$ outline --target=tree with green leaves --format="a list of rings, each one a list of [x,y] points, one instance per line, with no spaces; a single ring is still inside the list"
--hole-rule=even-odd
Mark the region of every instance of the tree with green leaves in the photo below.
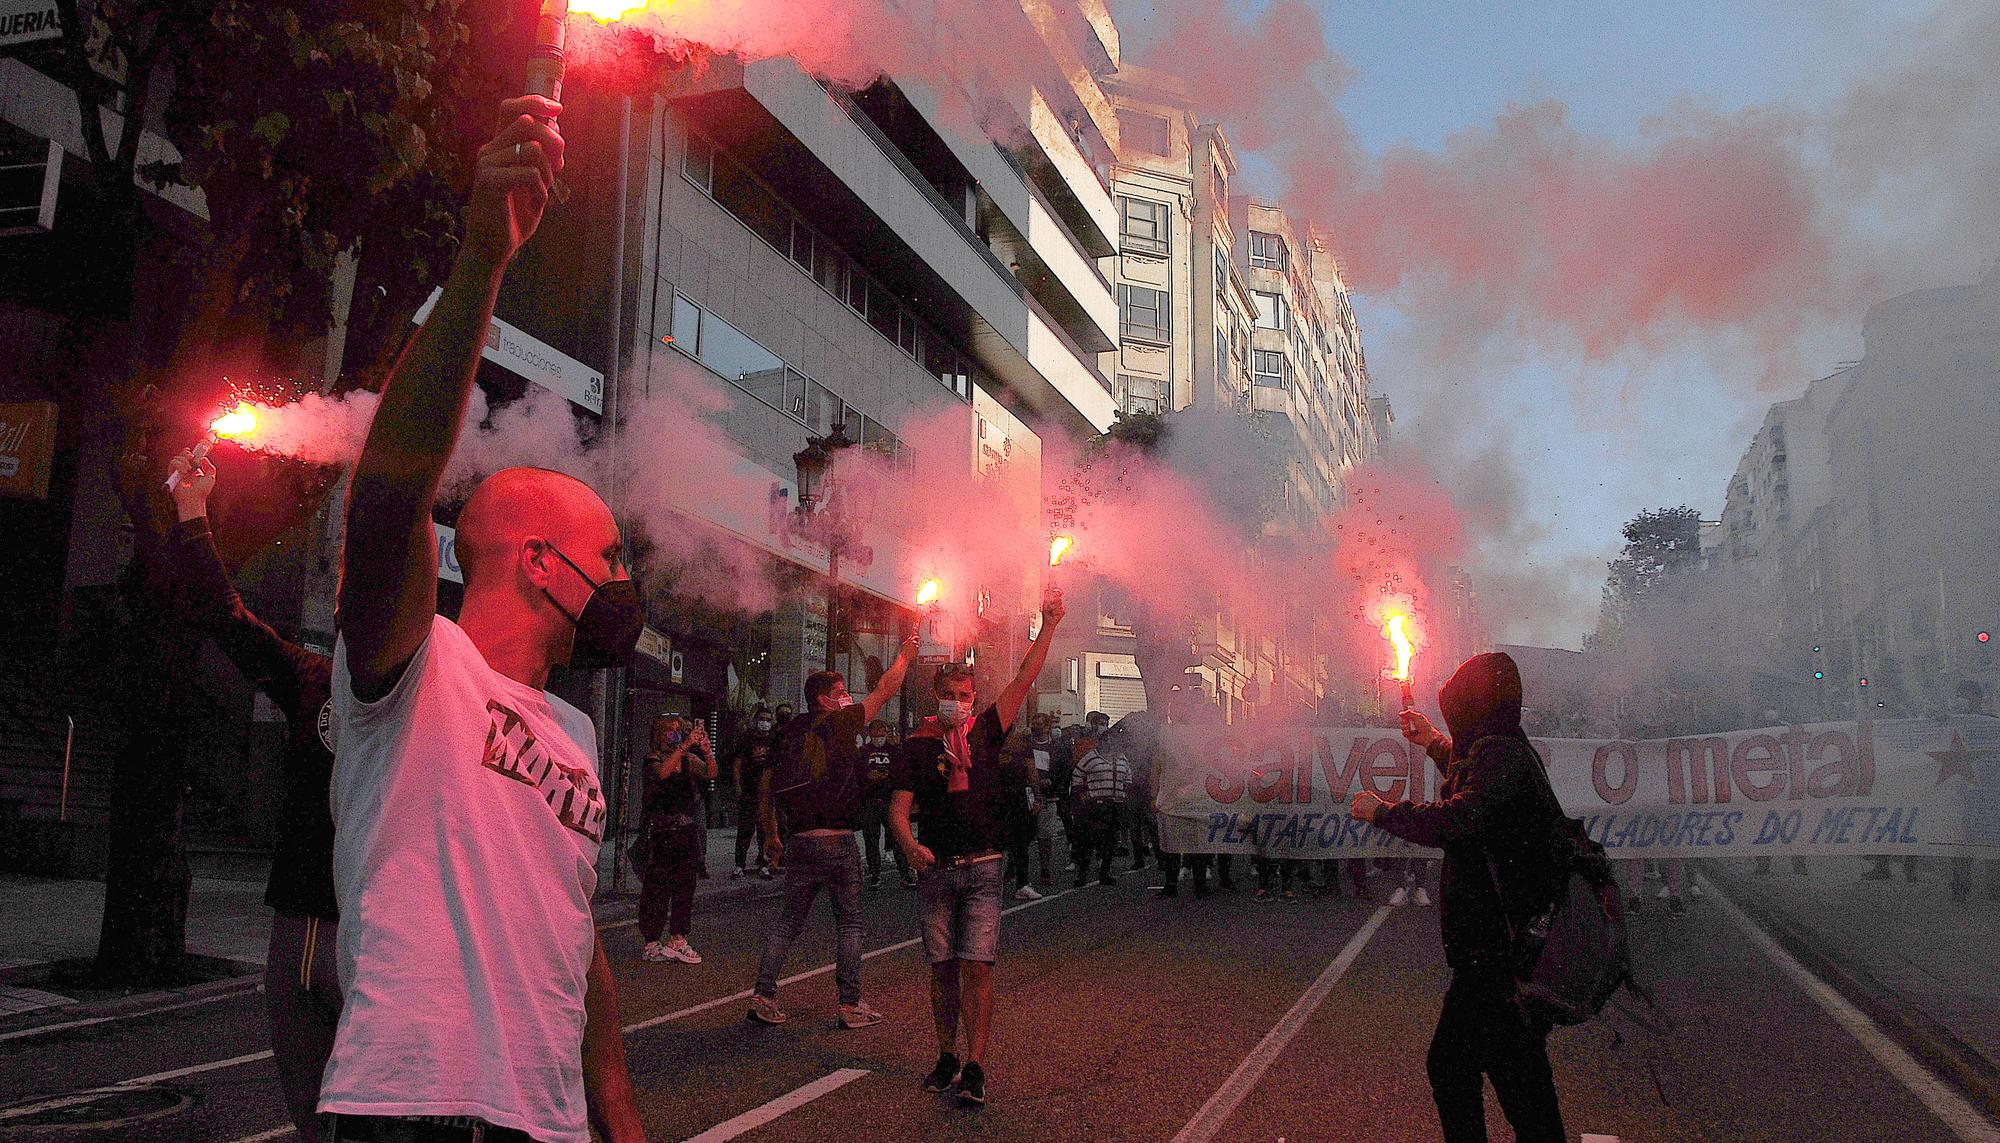
[[[494,0],[352,0],[330,3],[263,0],[56,0],[63,29],[61,78],[75,90],[83,126],[92,208],[73,222],[89,308],[70,315],[67,391],[88,435],[115,442],[121,470],[113,481],[134,531],[133,555],[123,577],[117,706],[124,724],[113,766],[106,904],[95,971],[103,984],[172,981],[182,969],[189,874],[181,832],[193,636],[171,619],[175,579],[162,554],[167,515],[157,487],[174,450],[194,441],[236,378],[285,377],[299,369],[302,346],[325,335],[337,312],[346,318],[346,381],[365,383],[385,373],[422,295],[451,259],[470,156],[489,129],[497,96],[515,82],[533,7]],[[292,479],[241,482],[272,494],[236,547],[253,551],[312,512],[328,483],[324,474],[291,472]],[[203,218],[167,207],[145,191],[177,184],[200,192]],[[179,156],[162,161],[143,144],[142,129],[162,132]],[[141,315],[136,287],[145,281],[181,284],[146,297]],[[481,60],[508,61],[482,73]]]
[[[1698,510],[1685,505],[1642,511],[1621,528],[1625,545],[1617,558],[1609,562],[1597,626],[1587,642],[1590,650],[1612,650],[1622,646],[1634,626],[1653,618],[1685,575],[1701,568],[1700,518]]]

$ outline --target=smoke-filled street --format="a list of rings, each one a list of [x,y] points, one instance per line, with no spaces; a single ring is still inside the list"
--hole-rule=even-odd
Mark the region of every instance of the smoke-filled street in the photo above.
[[[820,1139],[1421,1140],[1435,1137],[1421,1060],[1447,974],[1436,949],[1436,910],[1306,894],[1296,902],[1255,903],[1248,888],[1197,901],[1185,879],[1177,899],[1157,895],[1158,874],[1127,873],[1116,888],[1092,886],[1008,907],[991,1072],[992,1106],[970,1112],[918,1086],[932,1059],[924,967],[911,943],[913,894],[892,887],[867,896],[865,989],[886,1020],[861,1032],[832,1029],[831,941],[801,941],[780,994],[793,1019],[781,1029],[755,1025],[743,1017],[764,921],[775,909],[771,890],[704,913],[702,965],[643,965],[629,924],[608,929],[635,1082],[651,1139]],[[1659,1009],[1554,1034],[1550,1047],[1570,1129],[1636,1140],[1776,1141],[1896,1138],[1914,1143],[1993,1138],[1980,1118],[1951,1123],[1927,1106],[1911,1067],[1888,1067],[1744,928],[1755,923],[1710,890],[1683,919],[1645,912],[1633,922],[1634,954]],[[0,1042],[1,1099],[137,1080],[183,1098],[186,1109],[158,1119],[123,1121],[116,1137],[133,1140],[284,1138],[259,997],[242,992],[203,1006]],[[14,1126],[8,1138],[76,1138]],[[1819,876],[1853,874],[1853,862],[1820,867]],[[1732,863],[1730,884],[1747,883],[1748,863]],[[1940,1106],[1967,1110],[1959,1096],[1944,1095]]]
[[[0,0],[0,1139],[344,1143],[642,1143],[673,1139],[1607,1143],[2000,1139],[2000,37],[1994,0],[1378,3],[1272,0]]]

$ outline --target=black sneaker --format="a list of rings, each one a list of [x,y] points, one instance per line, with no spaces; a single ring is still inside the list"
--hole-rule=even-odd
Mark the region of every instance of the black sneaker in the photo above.
[[[958,1100],[961,1105],[971,1107],[982,1107],[986,1101],[983,1070],[979,1062],[966,1063],[960,1074],[957,1085],[958,1091]]]
[[[1669,915],[1675,917],[1685,916],[1687,911],[1682,898],[1678,896],[1669,897],[1668,908]]]
[[[942,1092],[948,1089],[958,1081],[960,1068],[958,1059],[955,1054],[947,1052],[940,1056],[934,1069],[922,1081],[923,1089],[930,1092]]]

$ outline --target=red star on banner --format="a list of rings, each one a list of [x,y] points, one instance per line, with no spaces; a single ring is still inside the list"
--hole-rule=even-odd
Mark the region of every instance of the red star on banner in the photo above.
[[[1955,776],[1964,776],[1970,783],[1977,784],[1977,777],[1973,763],[1981,759],[1987,751],[1968,749],[1964,743],[1961,734],[1954,731],[1949,750],[1925,752],[1939,763],[1937,785]]]

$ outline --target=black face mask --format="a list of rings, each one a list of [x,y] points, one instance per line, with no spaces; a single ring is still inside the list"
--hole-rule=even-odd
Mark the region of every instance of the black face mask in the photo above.
[[[634,651],[644,623],[644,608],[635,584],[629,579],[599,582],[592,579],[552,543],[548,548],[594,589],[581,612],[573,615],[544,588],[543,593],[572,623],[575,629],[568,667],[583,670],[623,667],[627,665]]]

